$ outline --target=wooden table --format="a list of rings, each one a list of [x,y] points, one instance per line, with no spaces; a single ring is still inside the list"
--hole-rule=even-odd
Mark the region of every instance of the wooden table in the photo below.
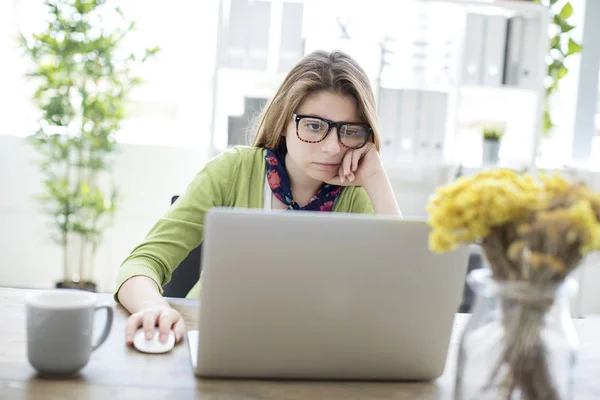
[[[0,399],[30,400],[79,399],[101,400],[196,399],[415,399],[452,399],[457,340],[467,318],[463,315],[457,315],[444,375],[435,381],[418,383],[334,382],[292,382],[217,380],[201,380],[193,375],[187,343],[180,344],[167,354],[154,355],[142,354],[124,344],[124,325],[128,314],[122,307],[116,306],[115,320],[109,339],[93,354],[89,363],[75,379],[54,380],[40,378],[29,364],[26,357],[24,297],[28,290],[0,288],[0,313],[2,317],[0,331]],[[576,320],[581,343],[575,399],[600,399],[600,319]],[[169,299],[170,304],[182,314],[189,329],[197,329],[197,303],[191,300]],[[100,303],[115,305],[111,295],[99,294]]]

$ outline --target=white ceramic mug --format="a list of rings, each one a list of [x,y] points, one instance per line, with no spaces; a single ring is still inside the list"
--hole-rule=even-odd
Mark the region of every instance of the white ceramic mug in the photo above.
[[[30,364],[42,374],[61,375],[70,375],[79,372],[89,361],[92,351],[98,348],[107,338],[111,330],[113,319],[113,309],[109,306],[96,306],[97,297],[94,293],[72,289],[58,289],[47,291],[33,292],[26,297],[27,354]],[[92,340],[95,311],[106,309],[107,313],[107,319],[100,337],[93,344]]]

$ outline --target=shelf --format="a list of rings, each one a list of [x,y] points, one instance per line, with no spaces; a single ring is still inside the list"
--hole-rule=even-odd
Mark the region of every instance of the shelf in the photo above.
[[[492,96],[505,96],[526,95],[537,96],[538,91],[532,89],[519,87],[510,85],[498,86],[493,86],[463,85],[458,88],[462,94]]]
[[[534,18],[543,13],[548,13],[547,9],[541,4],[528,1],[502,0],[418,0],[419,2],[426,3],[455,4],[465,7],[468,12],[486,15],[495,15],[508,17],[519,16]]]
[[[461,92],[461,94],[495,96],[531,95],[535,96],[537,95],[537,91],[527,88],[522,88],[510,85],[496,86],[460,85],[435,85],[405,84],[403,83],[395,85],[385,84],[380,86],[381,89],[396,90],[410,90],[430,92],[449,93],[454,93]]]
[[[280,59],[281,44],[287,40],[291,43],[303,42],[301,54],[313,48],[339,48],[354,56],[369,76],[377,102],[383,147],[382,157],[389,168],[441,168],[458,165],[455,160],[470,159],[473,168],[481,168],[476,151],[470,150],[480,137],[478,125],[503,121],[506,127],[505,142],[510,149],[511,165],[526,165],[533,170],[541,129],[540,121],[544,95],[543,78],[544,74],[545,36],[549,14],[545,6],[531,2],[508,0],[406,0],[401,3],[390,0],[372,0],[366,9],[359,4],[336,0],[303,3],[305,8],[281,12],[289,1],[285,0],[269,14],[270,26],[268,43],[260,43],[243,51],[266,51],[271,61]],[[211,127],[211,148],[224,146],[224,135],[227,131],[227,118],[239,112],[244,96],[270,98],[288,73],[277,70],[272,62],[262,70],[236,68],[246,64],[239,63],[224,67],[216,63],[214,95],[216,107],[213,111]],[[293,35],[284,35],[278,27],[294,25]],[[399,25],[396,16],[400,11],[407,22]],[[241,40],[237,35],[236,49],[251,39]],[[245,4],[236,16],[245,20]],[[219,42],[217,54],[228,44]],[[232,29],[231,24],[219,24],[224,29]],[[220,0],[232,5],[241,4],[228,0]],[[505,17],[518,17],[508,22]]]
[[[446,93],[448,94],[457,92],[460,88],[458,86],[444,85],[433,85],[405,84],[400,84],[394,85],[386,84],[380,86],[379,89],[394,90],[409,90],[429,92]]]

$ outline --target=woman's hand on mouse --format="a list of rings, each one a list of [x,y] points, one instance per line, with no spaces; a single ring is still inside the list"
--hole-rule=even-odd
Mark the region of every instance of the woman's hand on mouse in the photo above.
[[[382,163],[378,152],[374,144],[370,142],[360,149],[352,149],[347,151],[338,170],[338,175],[326,183],[335,185],[350,186],[364,186],[367,181],[374,176],[384,171]]]
[[[158,327],[159,333],[159,341],[163,343],[167,341],[169,331],[173,330],[176,343],[181,341],[185,332],[185,323],[179,312],[169,306],[162,306],[148,307],[140,310],[129,317],[126,324],[126,344],[132,344],[134,339],[135,334],[139,327],[143,327],[146,339],[151,339],[154,335],[156,327]]]

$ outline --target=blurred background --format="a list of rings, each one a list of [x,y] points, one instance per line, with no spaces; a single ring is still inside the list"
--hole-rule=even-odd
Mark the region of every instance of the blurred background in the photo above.
[[[53,0],[0,0],[0,177],[0,286],[45,288],[77,281],[94,291],[112,292],[119,264],[209,159],[230,146],[249,143],[248,124],[278,87],[286,73],[305,54],[316,49],[342,49],[357,59],[368,73],[377,99],[383,143],[382,156],[404,215],[424,218],[426,201],[436,187],[459,176],[498,166],[524,171],[562,171],[583,180],[600,191],[600,111],[599,107],[600,25],[600,3],[595,0],[479,0],[376,0],[348,2],[333,0],[125,0]],[[581,290],[574,306],[578,314],[600,313],[600,296],[592,289],[600,283],[600,271],[592,258],[580,273]]]

